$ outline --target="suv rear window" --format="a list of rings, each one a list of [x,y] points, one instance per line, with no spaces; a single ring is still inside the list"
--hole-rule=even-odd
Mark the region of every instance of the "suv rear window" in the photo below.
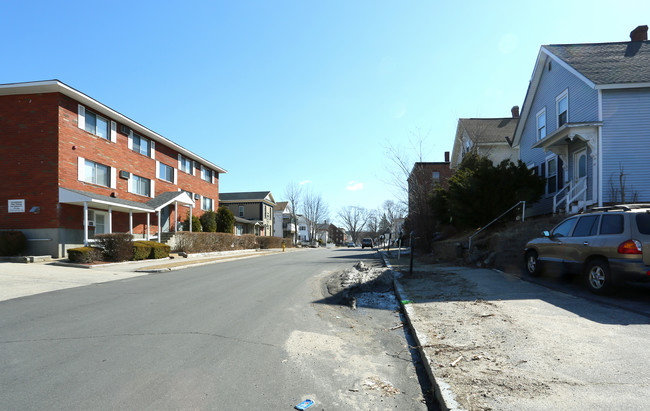
[[[601,235],[612,234],[618,234],[623,233],[624,229],[624,220],[623,215],[619,214],[604,214],[602,217],[601,229],[600,233]]]
[[[650,234],[650,214],[648,213],[640,213],[636,215],[636,221],[639,233],[647,235]]]

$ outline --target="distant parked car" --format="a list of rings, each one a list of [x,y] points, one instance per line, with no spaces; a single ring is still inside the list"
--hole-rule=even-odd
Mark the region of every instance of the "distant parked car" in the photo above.
[[[348,248],[352,248],[356,246],[355,245],[353,242],[348,242],[347,245]]]
[[[554,269],[584,275],[590,291],[597,294],[605,294],[610,292],[619,284],[627,280],[640,281],[650,281],[650,205],[646,204],[625,205],[596,208],[586,213],[567,218],[550,231],[543,231],[543,237],[531,240],[525,247],[525,265],[527,273],[532,276],[540,275],[543,270]]]
[[[373,240],[370,238],[365,238],[363,239],[362,240],[362,245],[361,243],[362,249],[364,249],[367,247],[373,248]]]

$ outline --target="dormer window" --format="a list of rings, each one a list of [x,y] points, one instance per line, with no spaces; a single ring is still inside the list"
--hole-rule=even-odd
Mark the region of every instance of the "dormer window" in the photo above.
[[[556,98],[557,125],[558,128],[561,127],[568,122],[568,90],[565,90],[561,95]]]

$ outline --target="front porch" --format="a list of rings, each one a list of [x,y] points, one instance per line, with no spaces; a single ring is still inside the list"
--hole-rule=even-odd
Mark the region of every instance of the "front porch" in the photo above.
[[[532,146],[532,148],[540,148],[547,152],[551,152],[559,158],[562,169],[558,175],[563,176],[559,188],[552,198],[552,211],[555,215],[560,211],[567,213],[577,213],[595,204],[599,204],[602,200],[599,195],[601,191],[599,185],[601,179],[599,175],[599,133],[602,122],[592,122],[588,123],[567,123]]]

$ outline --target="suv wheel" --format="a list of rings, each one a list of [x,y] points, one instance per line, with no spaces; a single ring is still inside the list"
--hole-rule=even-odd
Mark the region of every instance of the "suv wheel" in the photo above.
[[[613,289],[613,287],[610,268],[607,261],[603,259],[598,259],[590,262],[586,267],[587,283],[590,291],[596,294],[609,294]]]
[[[534,251],[528,251],[525,255],[525,265],[526,271],[528,275],[536,277],[541,274],[541,267],[540,262],[538,258],[538,254]]]

